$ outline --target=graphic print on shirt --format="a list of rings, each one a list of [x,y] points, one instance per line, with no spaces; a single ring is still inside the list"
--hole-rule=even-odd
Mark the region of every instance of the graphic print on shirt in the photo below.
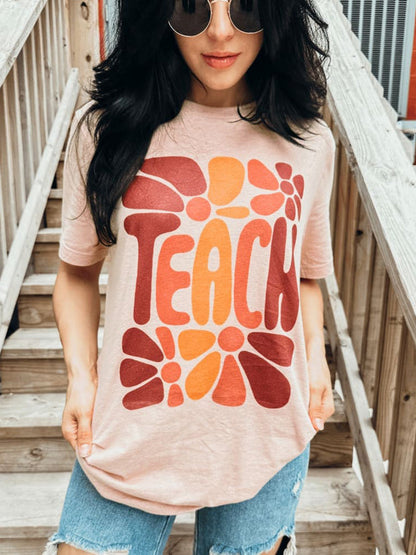
[[[249,394],[264,408],[281,408],[288,403],[291,390],[290,383],[279,367],[290,367],[295,346],[288,334],[272,332],[279,323],[279,331],[288,332],[294,327],[300,307],[294,259],[304,186],[303,175],[293,175],[292,166],[278,161],[272,171],[257,159],[250,159],[246,167],[238,158],[221,156],[211,158],[208,164],[208,183],[199,165],[192,158],[177,156],[147,158],[122,198],[123,206],[135,210],[124,218],[124,230],[137,240],[138,258],[133,317],[137,326],[125,330],[122,339],[122,350],[126,357],[122,360],[119,371],[121,384],[130,390],[123,397],[123,406],[130,411],[164,402],[170,407],[180,406],[187,398],[196,401],[210,394],[213,402],[230,407],[244,404]],[[248,294],[250,262],[256,241],[267,253],[268,269],[264,292],[263,310],[249,310]],[[189,294],[191,311],[178,311],[173,308],[173,295],[184,288]],[[154,336],[142,330],[151,319],[152,298],[156,307],[158,324]],[[250,202],[238,204],[240,194],[245,187],[251,188]],[[187,267],[182,271],[172,268],[171,261],[175,254]],[[181,232],[181,224],[192,222],[193,235]],[[214,251],[217,255],[217,268],[212,270],[210,258]],[[175,340],[172,330],[176,325],[181,329]],[[238,238],[229,231],[238,224]],[[183,377],[184,364],[188,364],[187,375]],[[254,331],[261,326],[271,331]],[[290,265],[284,259],[290,251]],[[213,325],[221,330],[213,334]]]

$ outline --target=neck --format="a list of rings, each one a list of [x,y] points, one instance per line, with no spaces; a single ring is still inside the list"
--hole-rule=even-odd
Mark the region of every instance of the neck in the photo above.
[[[245,83],[239,83],[230,89],[222,90],[204,89],[201,84],[193,79],[190,92],[188,95],[188,99],[201,104],[214,107],[230,107],[251,102],[254,98]]]

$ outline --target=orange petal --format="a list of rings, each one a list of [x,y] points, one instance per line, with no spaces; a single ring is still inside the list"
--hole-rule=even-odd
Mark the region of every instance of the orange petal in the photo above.
[[[255,159],[253,159],[248,162],[248,178],[250,183],[255,186],[259,188],[270,190],[274,190],[278,189],[278,182],[276,178],[273,174],[263,163]]]
[[[267,195],[259,195],[255,197],[251,200],[251,206],[256,213],[263,215],[269,215],[277,211],[282,205],[286,197],[280,192],[275,193]]]
[[[220,404],[228,406],[239,406],[243,404],[246,398],[246,390],[243,378],[236,360],[233,355],[226,355],[222,371],[217,385],[213,393],[212,397],[214,401]]]
[[[177,384],[172,384],[169,390],[168,397],[168,406],[173,407],[183,404],[184,400],[182,391],[179,385]]]
[[[201,398],[206,395],[213,385],[218,375],[220,367],[221,357],[220,353],[214,351],[202,359],[191,371],[187,377],[185,383],[185,389],[190,398],[196,400]]]
[[[183,359],[190,360],[196,358],[211,348],[215,344],[216,336],[212,332],[204,330],[186,330],[181,332],[178,337],[178,346]]]
[[[205,199],[200,197],[193,197],[188,203],[186,207],[186,212],[190,218],[196,221],[202,221],[206,220],[209,216],[211,211],[211,207],[209,202]]]
[[[209,186],[208,199],[213,203],[220,206],[228,204],[236,198],[240,192],[244,181],[245,170],[243,165],[238,159],[230,157],[215,157],[208,162],[209,179],[210,181]]]
[[[240,329],[236,327],[232,326],[228,326],[221,331],[218,336],[218,343],[222,350],[231,352],[237,350],[241,348],[244,342],[244,336]]]
[[[171,359],[173,358],[175,351],[174,340],[170,329],[164,326],[156,328],[156,333],[162,347],[162,349],[166,358]]]
[[[161,371],[161,377],[165,382],[172,383],[176,381],[180,378],[181,374],[181,370],[180,365],[176,362],[167,362],[162,368]]]
[[[229,217],[234,218],[244,218],[248,216],[250,212],[248,208],[246,207],[242,207],[237,206],[233,207],[230,207],[220,208],[216,210],[216,213],[221,216]]]

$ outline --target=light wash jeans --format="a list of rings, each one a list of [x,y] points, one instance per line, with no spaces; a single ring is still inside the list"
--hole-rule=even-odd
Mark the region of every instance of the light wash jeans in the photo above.
[[[267,482],[254,497],[241,502],[211,507],[205,507],[195,511],[195,523],[193,555],[257,555],[272,548],[280,536],[285,535],[278,553],[286,555],[295,555],[297,551],[295,540],[295,514],[309,465],[310,447],[309,442],[304,452],[288,463]],[[64,542],[92,554],[101,555],[162,555],[174,522],[176,515],[157,515],[110,500],[101,496],[87,478],[77,460],[75,460],[62,511],[58,530],[48,540],[43,555],[56,555],[58,543]]]

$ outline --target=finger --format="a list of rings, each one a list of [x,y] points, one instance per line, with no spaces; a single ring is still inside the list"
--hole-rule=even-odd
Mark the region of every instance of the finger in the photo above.
[[[316,430],[323,430],[324,426],[325,418],[325,414],[323,408],[322,400],[323,396],[323,392],[322,388],[316,387],[311,387],[310,392],[309,415],[312,423]]]
[[[77,424],[77,420],[73,415],[69,413],[64,411],[62,419],[61,430],[62,428],[62,434],[65,440],[69,442],[73,449],[76,450]]]
[[[324,392],[322,398],[322,402],[323,412],[326,418],[327,418],[332,415],[335,411],[333,394],[332,389],[327,388]]]
[[[78,420],[77,445],[81,456],[84,457],[90,455],[90,448],[92,440],[91,422],[91,418],[86,415],[81,415]]]

